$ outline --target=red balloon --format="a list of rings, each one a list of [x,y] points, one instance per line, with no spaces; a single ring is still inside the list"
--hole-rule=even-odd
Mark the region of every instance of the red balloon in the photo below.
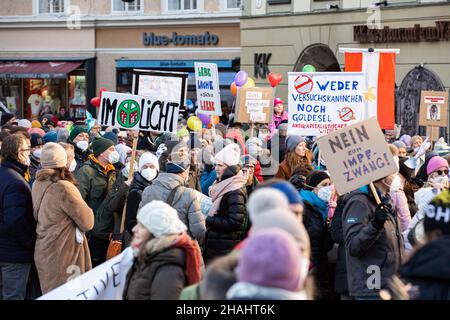
[[[100,105],[100,97],[93,97],[90,101],[91,105],[92,105],[98,108]]]
[[[276,87],[282,80],[282,74],[278,73],[277,74],[271,73],[269,73],[269,81],[272,87]]]

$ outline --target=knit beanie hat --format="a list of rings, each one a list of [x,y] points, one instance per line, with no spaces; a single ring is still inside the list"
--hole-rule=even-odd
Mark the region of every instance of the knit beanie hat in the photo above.
[[[315,188],[320,183],[324,180],[330,178],[328,174],[324,171],[321,171],[317,170],[315,171],[314,171],[308,176],[306,180],[306,184],[310,187]]]
[[[282,208],[278,209],[267,210],[256,216],[254,221],[252,221],[252,226],[251,231],[252,233],[261,231],[270,228],[278,228],[283,230],[287,232],[293,236],[301,250],[307,256],[310,252],[310,243],[309,236],[302,222],[290,211],[287,209]]]
[[[146,152],[142,154],[139,159],[139,166],[138,168],[140,172],[143,167],[143,166],[149,163],[154,165],[155,166],[157,171],[159,171],[159,165],[158,158],[153,154],[149,152]]]
[[[392,144],[398,148],[398,149],[402,148],[406,149],[407,148],[405,143],[399,140],[395,141]]]
[[[81,133],[87,133],[87,130],[81,126],[74,126],[71,132],[70,133],[69,137],[69,141],[73,142],[74,139]]]
[[[285,231],[273,228],[255,233],[250,236],[241,252],[241,254],[236,272],[238,281],[250,283],[256,285],[277,288],[292,291],[298,291],[300,284],[300,260],[301,258],[300,251],[293,237]]]
[[[257,216],[265,211],[275,209],[285,209],[289,210],[289,203],[287,197],[279,190],[267,187],[267,188],[264,187],[253,191],[250,196],[247,203],[247,209],[249,213],[250,221],[253,223],[257,218]]]
[[[168,156],[168,161],[166,165],[166,172],[176,174],[181,173],[189,169],[190,165],[190,160],[187,154],[181,153],[178,151],[182,148],[187,148],[187,144],[182,141],[178,140],[170,140],[165,143],[167,150],[165,151]]]
[[[31,127],[34,128],[40,128],[42,127],[41,123],[37,120],[33,120],[31,123]]]
[[[29,132],[31,134],[35,133],[40,135],[42,138],[45,134],[45,131],[40,128],[31,128]]]
[[[427,207],[425,211],[424,225],[424,229],[425,233],[429,233],[434,230],[439,230],[445,235],[450,235],[450,190],[445,190],[433,199]]]
[[[274,106],[275,106],[279,104],[283,105],[283,103],[284,103],[282,99],[276,97],[275,99],[274,97]]]
[[[448,161],[439,156],[433,156],[429,161],[426,168],[427,168],[427,175],[429,175],[438,169],[442,167],[446,167],[448,170],[449,166]]]
[[[118,138],[117,134],[113,133],[115,132],[109,131],[111,132],[106,132],[103,136],[103,138],[111,140],[114,144],[115,145],[119,144],[118,143]]]
[[[68,132],[67,128],[59,128],[57,132],[57,140],[58,142],[62,142],[66,143],[69,136],[69,132]]]
[[[111,140],[103,138],[98,138],[100,139],[96,139],[92,144],[92,148],[94,156],[97,157],[112,146],[114,146],[114,144]]]
[[[41,166],[44,169],[48,169],[61,168],[66,167],[67,163],[67,154],[63,147],[56,143],[52,142],[48,142],[43,147],[40,160]]]
[[[14,114],[10,113],[2,113],[0,123],[1,126],[5,125],[8,121],[15,117]]]
[[[410,136],[406,134],[404,135],[402,135],[399,140],[403,142],[408,148],[411,147],[411,136]]]
[[[55,142],[55,144],[58,140],[57,137],[57,133],[54,131],[50,131],[45,134],[44,134],[43,138],[45,143],[50,142]]]
[[[179,218],[176,210],[166,203],[158,200],[155,200],[148,203],[142,207],[139,211],[137,215],[137,221],[143,225],[152,235],[158,238],[165,235],[169,235],[178,234],[183,232],[187,230],[187,228]]]
[[[303,204],[303,202],[301,197],[297,189],[289,182],[282,181],[284,182],[278,182],[270,186],[273,188],[281,191],[287,198],[289,202],[289,204]]]
[[[25,119],[21,119],[17,121],[18,125],[19,126],[29,129],[32,127],[31,122],[29,120]]]
[[[41,135],[40,135],[36,133],[32,133],[30,136],[31,148],[35,148],[33,147],[44,145],[45,143]]]
[[[227,166],[231,166],[238,165],[240,160],[240,150],[239,146],[235,143],[231,143],[221,150],[215,155],[214,160],[215,162],[219,162],[219,161],[227,165]]]
[[[220,123],[219,123],[214,126],[216,130],[216,132],[218,132],[223,138],[226,135],[227,131],[227,130],[224,124]]]
[[[305,141],[304,137],[296,135],[291,135],[286,138],[286,146],[288,151],[290,152],[294,150],[300,142],[305,142]]]

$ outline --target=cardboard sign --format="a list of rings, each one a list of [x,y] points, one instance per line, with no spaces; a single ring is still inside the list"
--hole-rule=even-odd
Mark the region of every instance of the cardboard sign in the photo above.
[[[126,280],[126,275],[133,262],[133,253],[131,248],[127,248],[119,255],[107,261],[93,269],[69,281],[63,285],[38,298],[37,300],[122,300],[122,295]],[[75,272],[68,269],[68,273],[71,274]]]
[[[238,88],[236,103],[236,122],[243,123],[269,123],[271,120],[273,112],[273,104],[274,92],[273,88],[269,87],[262,88],[258,87],[251,87],[247,88]]]
[[[117,93],[111,92],[103,92],[99,113],[99,120],[102,126],[113,126],[128,130],[134,130],[176,133],[177,127],[178,117],[180,106],[178,101],[158,99],[153,99],[147,96],[143,96]]]
[[[430,91],[421,91],[421,98],[419,124],[421,126],[446,127],[448,122],[448,92]]]
[[[396,172],[398,168],[389,149],[388,145],[385,141],[384,136],[375,117],[362,121],[317,139],[317,143],[322,156],[325,161],[337,191],[341,195],[380,179]]]
[[[307,136],[318,136],[330,133],[339,129],[344,128],[364,119],[366,105],[365,96],[365,82],[363,73],[343,72],[332,72],[296,73],[290,72],[288,75],[288,134],[302,135]]]
[[[195,62],[195,76],[196,86],[198,105],[198,112],[203,114],[221,116],[222,114],[221,106],[219,81],[217,64],[209,63],[201,63]]]

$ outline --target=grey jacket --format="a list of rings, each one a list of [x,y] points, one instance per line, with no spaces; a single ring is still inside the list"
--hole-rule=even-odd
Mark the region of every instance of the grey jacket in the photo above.
[[[203,246],[206,228],[205,223],[205,219],[201,211],[201,207],[193,189],[184,187],[184,181],[179,175],[175,174],[162,172],[158,176],[152,183],[152,184],[144,189],[141,201],[139,205],[139,209],[151,201],[156,200],[167,202],[170,192],[176,187],[181,185],[176,192],[173,201],[173,206],[177,211],[180,219],[188,228],[189,233],[193,238],[197,240],[200,246]]]
[[[342,217],[342,224],[344,235],[346,253],[347,271],[349,292],[351,296],[365,296],[378,294],[380,288],[385,288],[387,284],[388,279],[395,274],[400,266],[403,255],[403,241],[400,230],[399,220],[397,215],[394,211],[394,217],[390,215],[382,230],[378,230],[372,225],[371,221],[375,213],[376,203],[372,196],[359,190],[347,195]]]

